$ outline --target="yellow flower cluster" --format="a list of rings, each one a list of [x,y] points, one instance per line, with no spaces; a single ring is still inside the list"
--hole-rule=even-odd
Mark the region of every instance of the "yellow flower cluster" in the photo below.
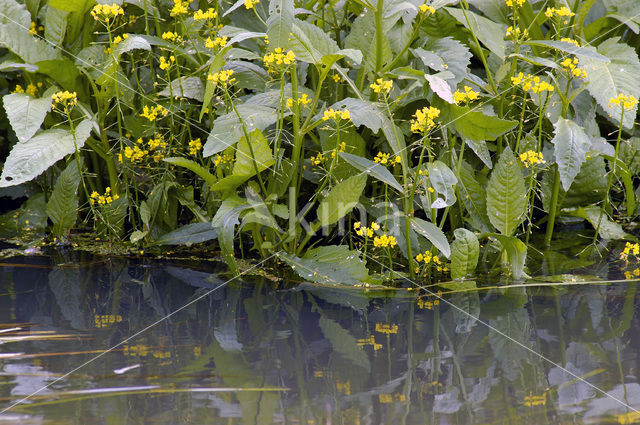
[[[94,205],[96,204],[103,205],[109,204],[118,199],[119,199],[119,195],[115,194],[111,194],[111,187],[106,187],[104,195],[100,195],[98,192],[94,191],[91,193],[90,198],[91,204]]]
[[[435,8],[429,5],[423,4],[419,7],[419,9],[421,13],[425,13],[429,12],[431,14],[435,14],[436,12]]]
[[[510,8],[514,8],[522,6],[526,1],[527,0],[505,0],[506,5]]]
[[[116,323],[122,322],[122,315],[94,315],[94,324],[96,328],[106,328]]]
[[[180,43],[182,42],[182,37],[178,35],[178,34],[174,32],[168,31],[169,32],[164,32],[162,35],[162,39],[173,42]]]
[[[226,87],[229,84],[235,83],[235,78],[230,78],[234,74],[234,70],[223,70],[213,74],[209,74],[207,78],[208,81],[212,81],[216,84],[219,84]]]
[[[166,70],[171,67],[171,64],[175,62],[175,56],[171,55],[167,61],[164,56],[160,57],[159,62],[159,68],[162,70]]]
[[[575,15],[568,7],[564,6],[558,9],[551,7],[546,9],[545,14],[546,18],[552,18],[554,15],[560,17],[571,17]]]
[[[196,138],[196,139],[190,141],[188,145],[189,147],[189,151],[190,155],[195,156],[201,150],[203,145],[202,144],[200,138]]]
[[[580,43],[577,40],[569,38],[563,37],[565,38],[561,38],[560,41],[569,43],[574,45],[578,47],[580,47]]]
[[[510,38],[512,37],[518,39],[523,38],[527,38],[529,35],[528,31],[526,28],[523,32],[519,27],[514,28],[513,26],[509,26],[506,31],[505,33],[505,37]]]
[[[226,154],[221,155],[215,155],[217,156],[213,158],[214,165],[217,166],[222,165],[229,164],[233,163],[235,159],[232,155]]]
[[[631,411],[623,414],[617,414],[615,415],[616,423],[621,424],[637,424],[640,419],[640,413],[639,413],[635,411]]]
[[[244,5],[247,10],[252,9],[253,9],[256,4],[260,3],[260,0],[244,0]]]
[[[195,20],[204,20],[211,19],[211,20],[215,19],[218,15],[217,11],[213,8],[209,8],[206,12],[199,9],[194,13],[193,18]]]
[[[636,268],[632,271],[628,271],[628,270],[624,272],[625,279],[630,280],[635,278],[640,277],[640,269],[638,268]]]
[[[519,155],[519,157],[525,167],[528,168],[532,167],[538,164],[544,164],[545,162],[542,153],[531,150],[529,150]]]
[[[302,106],[305,107],[311,102],[311,99],[306,95],[308,94],[302,94],[298,99],[297,103]],[[294,101],[291,97],[286,100],[286,106],[289,110],[293,107]]]
[[[394,83],[390,80],[385,80],[381,78],[378,78],[375,83],[370,84],[370,88],[376,93],[380,94],[381,93],[385,94],[389,93],[392,88],[393,84]]]
[[[334,81],[334,82],[338,83],[342,81],[342,77],[338,74],[334,74],[332,77],[332,78]]]
[[[360,236],[370,238],[374,236],[374,231],[380,230],[380,226],[376,223],[372,222],[370,227],[362,226],[360,221],[354,223],[354,231],[355,229],[357,235]]]
[[[162,149],[166,149],[168,145],[160,135],[156,135],[156,137],[149,140],[146,147],[142,138],[138,139],[133,147],[127,146],[122,152],[118,154],[118,160],[121,164],[123,162],[123,158],[127,158],[133,164],[140,162],[151,152]],[[158,162],[164,158],[164,153],[156,151],[152,157],[155,162]]]
[[[53,94],[52,99],[55,104],[61,104],[65,108],[76,105],[77,103],[77,96],[76,92],[62,91]]]
[[[374,351],[376,351],[383,348],[383,345],[375,342],[375,338],[372,334],[369,338],[359,339],[357,341],[357,345],[361,347],[368,345],[370,345],[373,347]]]
[[[609,100],[609,103],[618,106],[622,106],[625,111],[629,111],[633,109],[639,100],[632,95],[623,95],[621,92],[618,96]]]
[[[37,88],[41,88],[44,84],[42,82],[38,82],[37,85],[35,85],[31,83],[28,84],[26,88],[24,88],[20,85],[16,85],[15,90],[11,93],[24,93],[31,96],[35,96],[37,93]]]
[[[34,36],[38,34],[38,31],[43,31],[44,29],[43,25],[37,26],[36,22],[32,22],[31,21],[30,28],[28,31],[31,35],[35,35]]]
[[[378,163],[382,165],[387,165],[398,164],[402,161],[401,160],[400,156],[395,155],[393,159],[390,158],[391,154],[389,153],[378,152],[378,153],[374,159],[374,162]]]
[[[213,49],[214,48],[218,47],[222,48],[226,46],[228,39],[225,35],[221,37],[216,37],[215,39],[211,39],[211,37],[208,37],[205,42],[205,47]]]
[[[587,75],[585,70],[581,68],[578,68],[579,60],[574,57],[573,59],[569,58],[565,58],[560,64],[569,74],[571,76],[583,79],[585,79]]]
[[[375,331],[380,333],[387,334],[397,334],[398,332],[398,326],[399,325],[395,324],[390,325],[381,323],[377,322],[379,323],[376,323]]]
[[[112,17],[116,18],[121,15],[124,15],[124,11],[122,7],[115,3],[111,5],[105,4],[99,4],[93,7],[91,14],[95,20],[103,20],[108,23]]]
[[[528,407],[532,407],[542,405],[542,406],[546,405],[546,393],[544,393],[540,396],[535,396],[530,392],[529,396],[525,396],[524,399],[524,406]]]
[[[446,271],[447,269],[437,255],[433,255],[428,249],[424,253],[420,253],[416,255],[415,260],[419,263],[423,262],[426,266],[431,263],[436,266],[437,271],[441,272],[442,271]]]
[[[437,108],[431,106],[429,107],[425,107],[419,110],[417,110],[414,116],[416,118],[411,120],[411,131],[418,133],[426,133],[436,126],[434,119],[440,115],[440,110]]]
[[[376,236],[373,241],[374,246],[378,248],[395,247],[397,244],[396,238],[394,236],[390,236],[382,234],[384,235],[380,236]]]
[[[464,92],[459,91],[457,90],[453,93],[453,97],[456,104],[471,102],[479,98],[479,92],[474,91],[470,86],[464,86]]]
[[[325,110],[322,118],[324,122],[325,121],[332,119],[336,120],[334,121],[339,121],[340,119],[345,120],[350,120],[351,118],[350,113],[347,109],[341,110],[335,110],[331,108],[330,108],[326,110]]]
[[[115,36],[113,39],[113,45],[116,45],[125,40],[130,36],[126,33],[121,36]]]
[[[173,0],[174,5],[171,10],[170,13],[171,16],[176,16],[188,13],[188,9],[189,1],[177,0]]]
[[[624,249],[623,250],[620,254],[620,259],[626,261],[628,261],[628,257],[631,255],[635,257],[637,257],[640,253],[640,244],[636,243],[633,244],[629,242],[627,242]]]
[[[143,112],[139,116],[146,118],[151,122],[155,121],[160,114],[165,117],[168,115],[168,111],[160,105],[156,105],[155,107],[150,107],[145,105],[143,108]]]
[[[312,165],[321,165],[326,159],[323,155],[323,154],[324,153],[320,152],[315,156],[311,156],[310,159]]]
[[[431,310],[434,306],[438,306],[441,300],[437,299],[436,299],[432,301],[423,299],[424,298],[418,298],[417,303],[419,308],[423,309],[427,309]]]
[[[270,71],[274,71],[275,67],[284,65],[287,66],[293,64],[295,61],[295,56],[294,52],[290,50],[286,52],[281,48],[277,46],[273,52],[269,52],[264,55],[263,60],[264,64],[268,69]]]
[[[534,76],[530,74],[525,75],[521,72],[515,77],[511,77],[511,81],[513,85],[517,86],[521,86],[524,91],[531,91],[536,94],[544,91],[553,92],[555,88],[550,84],[545,81],[541,80],[539,76]]]

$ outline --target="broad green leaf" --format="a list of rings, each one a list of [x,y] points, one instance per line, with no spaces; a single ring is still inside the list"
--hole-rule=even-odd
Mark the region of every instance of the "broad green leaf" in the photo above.
[[[369,275],[365,260],[360,257],[361,254],[355,250],[350,250],[348,246],[344,245],[337,245],[339,246],[329,245],[307,250],[303,258],[310,259],[320,263],[336,265],[341,267],[348,271],[351,276],[361,282],[377,283],[378,281]]]
[[[500,243],[503,249],[506,253],[510,268],[513,278],[518,279],[525,277],[524,268],[527,255],[527,248],[524,243],[514,236],[509,236],[497,234],[491,234],[490,236],[496,238]]]
[[[430,89],[449,104],[455,103],[452,90],[448,82],[438,75],[434,75],[424,74],[424,78],[428,81]],[[444,74],[445,72],[437,73],[440,74]]]
[[[376,29],[374,15],[374,11],[369,10],[357,17],[351,26],[351,30],[344,41],[344,46],[348,49],[354,49],[359,51],[363,54],[362,62],[366,69],[371,70],[376,70],[377,45],[375,41],[376,39]],[[385,33],[383,40],[381,54],[381,66],[392,60],[392,53],[388,38],[386,35],[397,18],[393,17],[383,20],[383,29]]]
[[[412,50],[413,54],[421,60],[424,65],[438,72],[442,72],[447,71],[452,73],[454,77],[450,80],[455,86],[465,78],[467,77],[469,72],[468,68],[472,55],[467,46],[450,37],[439,38],[435,37],[427,37],[422,47]]]
[[[0,24],[12,24],[24,28],[29,28],[31,21],[31,16],[25,5],[21,4],[14,0],[3,0],[0,4]]]
[[[208,72],[208,75],[212,75],[222,70],[225,63],[225,58],[227,53],[231,48],[231,44],[228,43],[223,49],[219,51],[216,55],[211,61]],[[206,110],[209,108],[211,100],[212,100],[216,86],[213,80],[209,80],[207,77],[206,81],[205,92],[203,97],[203,101],[199,117],[199,120],[202,120]]]
[[[170,157],[164,159],[164,161],[174,165],[177,165],[189,169],[203,179],[211,188],[214,184],[219,180],[207,170],[199,164],[192,160],[186,158],[178,157]]]
[[[463,228],[459,228],[454,231],[455,239],[451,245],[451,265],[450,267],[452,279],[458,279],[463,278],[470,274],[474,273],[477,265],[479,253],[479,243],[475,233]]]
[[[388,120],[380,108],[378,103],[352,98],[346,98],[328,107],[337,110],[348,110],[350,114],[352,123],[357,127],[364,125],[366,127],[370,129],[373,133],[377,133],[385,124]],[[318,120],[322,115],[318,115]]]
[[[35,64],[40,61],[62,59],[61,53],[56,49],[44,41],[39,41],[29,33],[26,28],[22,28],[12,24],[0,24],[0,46],[3,46],[22,58],[26,63]]]
[[[42,173],[57,161],[83,147],[86,140],[89,136],[93,125],[91,121],[85,120],[76,126],[75,136],[70,130],[56,129],[43,131],[26,142],[18,142],[11,151],[5,162],[0,181],[0,187],[14,186],[31,180]]]
[[[45,30],[44,32],[46,40],[57,46],[61,46],[65,37],[67,25],[67,19],[70,12],[52,7],[50,4],[47,10],[45,20]]]
[[[163,96],[171,96],[188,98],[203,102],[204,98],[204,86],[199,77],[192,76],[190,77],[184,77],[173,79],[170,84],[157,94]]]
[[[469,220],[477,230],[487,232],[491,230],[491,224],[487,216],[486,199],[486,194],[485,190],[476,179],[473,169],[469,164],[463,161],[462,165],[458,171],[458,182],[457,187],[460,192],[460,197],[465,207],[469,214]]]
[[[78,97],[82,98],[82,93],[84,93],[84,88],[78,81],[80,73],[76,65],[71,61],[65,58],[66,59],[46,60],[35,62],[38,67],[38,72],[47,75],[57,82],[64,90],[74,91],[78,93]],[[126,82],[130,92],[132,90],[123,74],[118,76],[121,77],[120,81]]]
[[[407,158],[407,149],[403,133],[399,127],[391,120],[385,116],[383,123],[382,130],[385,137],[394,154],[400,157],[402,166],[406,169],[408,165]]]
[[[360,257],[359,253],[355,251],[349,251],[347,248],[346,256],[341,261],[331,260],[323,252],[321,257],[316,253],[307,254],[306,258],[300,258],[291,254],[279,253],[278,257],[288,264],[299,276],[308,281],[328,285],[359,285],[369,282],[369,278],[365,263]],[[328,246],[324,248],[337,248],[339,252],[343,252],[340,248]]]
[[[56,8],[70,12],[81,12],[85,10],[86,4],[91,0],[50,0],[48,5]],[[104,2],[98,2],[101,3],[106,3]]]
[[[405,193],[402,187],[393,176],[386,167],[363,157],[344,152],[338,154],[355,168],[370,175],[383,182],[393,187],[401,193]]]
[[[130,35],[125,39],[123,40],[115,46],[113,50],[114,56],[118,58],[118,57],[127,52],[138,49],[144,50],[151,51],[151,45],[148,40],[142,36],[136,35]]]
[[[269,16],[266,23],[267,25],[267,34],[269,41],[269,48],[274,49],[278,47],[285,49],[287,48],[289,44],[288,40],[292,31],[294,16],[294,0],[269,0]]]
[[[39,129],[51,107],[52,100],[50,91],[47,91],[42,98],[35,98],[23,93],[14,93],[3,96],[3,102],[6,113],[10,123],[17,137],[20,142],[25,142],[31,138]]]
[[[217,229],[220,247],[230,268],[232,273],[237,274],[238,270],[234,255],[234,240],[235,228],[239,223],[239,217],[241,213],[249,207],[246,200],[242,199],[235,195],[225,198],[211,221],[212,227]]]
[[[432,208],[444,208],[452,205],[456,202],[455,189],[457,182],[456,176],[447,165],[440,161],[438,159],[432,163],[427,163],[428,177],[430,183],[437,195],[443,195],[445,199],[437,197],[430,207]]]
[[[194,223],[185,225],[175,230],[165,234],[154,241],[154,245],[185,245],[189,246],[193,244],[205,242],[217,238],[217,230],[213,228],[210,222],[204,223]]]
[[[628,239],[631,236],[625,232],[620,224],[609,219],[608,215],[599,207],[594,205],[583,208],[576,208],[578,209],[567,211],[572,215],[585,219],[592,225],[594,229],[597,229],[600,237],[606,240]]]
[[[357,205],[358,201],[364,190],[367,178],[367,174],[361,173],[348,178],[334,186],[326,197],[324,197],[319,206],[317,215],[320,222],[323,227],[328,226],[336,222],[347,214]]]
[[[234,110],[229,113],[221,116],[215,119],[213,127],[203,148],[203,155],[207,157],[223,151],[229,147],[235,145],[244,135],[242,125]],[[262,131],[277,121],[277,115],[275,109],[257,105],[237,105],[237,109],[246,128],[247,133],[250,133],[256,129]]]
[[[618,158],[626,164],[629,169],[632,173],[636,174],[640,173],[640,138],[636,137],[632,137],[627,140],[621,140],[619,148]]]
[[[517,125],[517,121],[501,119],[496,116],[489,116],[477,110],[473,110],[466,106],[458,106],[451,103],[448,107],[449,116],[447,121],[451,122],[459,134],[463,137],[478,141],[495,140],[500,136],[512,129]],[[443,116],[442,120],[447,120]]]
[[[319,321],[319,325],[324,335],[331,343],[335,351],[339,353],[351,361],[354,366],[358,366],[363,368],[368,372],[371,367],[369,359],[364,350],[358,345],[355,337],[336,322],[322,315]]]
[[[490,221],[497,230],[502,234],[508,236],[512,236],[516,228],[524,219],[527,207],[526,190],[523,177],[516,159],[508,146],[503,152],[494,168],[488,183],[487,192],[487,211]]]
[[[593,48],[581,47],[565,41],[543,40],[530,40],[522,42],[525,44],[552,48],[563,52],[569,55],[578,55],[583,57],[587,57],[593,60],[605,63],[609,63],[611,59],[595,51]]]
[[[439,227],[430,222],[414,217],[410,219],[411,227],[419,234],[429,240],[445,257],[449,258],[451,254],[451,248],[445,235]]]
[[[554,125],[554,136],[551,141],[555,148],[555,160],[558,165],[560,176],[560,180],[565,191],[569,190],[584,161],[591,146],[591,140],[577,124],[570,120],[559,118]]]
[[[640,62],[634,49],[621,41],[618,36],[604,40],[597,48],[598,52],[608,58],[612,62],[608,63],[588,57],[579,56],[580,60],[580,66],[586,70],[587,75],[585,81],[589,92],[609,116],[612,121],[618,125],[622,111],[621,107],[609,103],[611,98],[615,98],[619,94],[632,95],[640,99]],[[632,110],[624,113],[624,126],[630,130],[633,125],[637,111],[637,104]]]
[[[53,223],[53,233],[58,237],[62,236],[75,225],[78,214],[78,198],[77,193],[81,180],[81,176],[76,160],[71,160],[63,172],[57,177],[54,188],[46,208],[47,214]]]
[[[475,34],[479,41],[483,43],[486,47],[500,59],[504,61],[505,57],[505,44],[504,37],[506,25],[493,21],[468,10],[464,12],[457,8],[447,7],[443,8],[448,12],[459,22]]]
[[[301,61],[315,64],[319,63],[324,56],[338,54],[340,50],[339,46],[330,36],[330,35],[317,26],[307,22],[296,19],[293,23],[292,28],[293,35],[292,39],[289,43],[289,48],[296,54],[296,59]]]
[[[464,139],[465,142],[482,161],[489,169],[494,168],[492,163],[490,153],[486,141],[482,140],[476,140],[465,138]]]

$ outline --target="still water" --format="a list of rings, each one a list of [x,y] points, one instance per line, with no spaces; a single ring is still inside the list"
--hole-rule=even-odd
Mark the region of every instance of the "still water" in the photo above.
[[[220,286],[225,280],[200,263],[134,262],[117,259],[98,261],[63,261],[39,257],[4,260],[0,267],[0,407],[0,423],[43,424],[493,424],[640,423],[640,389],[640,329],[636,283],[588,284],[565,287],[521,287],[447,294],[438,305],[414,290],[358,291],[294,284],[256,276]]]

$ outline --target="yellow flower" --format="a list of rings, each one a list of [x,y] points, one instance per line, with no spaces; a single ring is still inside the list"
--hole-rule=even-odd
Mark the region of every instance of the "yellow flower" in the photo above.
[[[252,9],[253,9],[256,4],[260,3],[260,0],[244,0],[244,5],[247,10]]]
[[[511,81],[514,86],[521,86],[524,91],[531,91],[536,94],[544,91],[553,92],[555,87],[545,81],[541,80],[539,76],[535,76],[528,74],[524,75],[521,71],[516,77],[511,77]]]
[[[93,7],[91,14],[95,20],[101,20],[109,23],[112,18],[114,19],[119,16],[124,15],[124,11],[122,7],[121,7],[115,3],[111,5],[105,4],[99,4]]]
[[[333,81],[337,83],[342,81],[342,79],[340,75],[338,74],[334,74],[332,77]]]
[[[525,3],[526,0],[505,0],[506,5],[509,7],[514,9],[521,6]]]
[[[426,133],[435,127],[435,123],[434,119],[440,115],[440,110],[437,108],[431,106],[429,107],[425,107],[419,110],[417,110],[414,116],[416,118],[411,120],[411,131],[418,133]]]
[[[552,8],[547,8],[545,12],[545,16],[551,19],[554,15],[560,17],[570,17],[575,16],[575,13],[571,12],[571,11],[568,7],[564,6],[558,9],[551,7]]]
[[[263,58],[263,62],[269,71],[274,71],[278,68],[289,66],[295,62],[295,56],[294,52],[290,50],[285,53],[282,48],[278,47],[273,50],[275,51],[266,53]]]
[[[306,95],[308,94],[302,94],[302,96],[297,100],[298,105],[303,105],[301,106],[306,107],[311,101],[311,99]],[[292,98],[288,98],[286,101],[286,107],[290,109],[293,107],[294,102]]]
[[[397,334],[398,330],[398,325],[396,324],[391,325],[380,323],[376,323],[375,331],[380,333],[387,334]]]
[[[577,41],[573,39],[569,38],[561,38],[560,41],[569,43],[574,45],[578,47],[580,47],[580,43]]]
[[[119,195],[115,194],[111,194],[111,187],[106,187],[104,195],[100,195],[98,192],[94,191],[91,193],[90,198],[91,204],[94,205],[96,204],[103,205],[109,204],[118,199],[119,199]]]
[[[206,12],[199,10],[196,11],[193,16],[194,20],[211,20],[215,19],[218,15],[214,8],[209,8]]]
[[[219,84],[225,87],[229,84],[235,83],[235,78],[230,78],[234,74],[234,70],[223,70],[213,74],[209,74],[207,78],[209,82],[212,81],[216,84]]]
[[[474,91],[470,86],[464,86],[464,92],[459,92],[461,91],[456,90],[453,95],[455,103],[458,104],[462,103],[471,102],[479,98],[479,92]]]
[[[389,80],[385,80],[381,78],[378,78],[375,83],[370,84],[370,88],[373,89],[374,92],[378,94],[382,93],[385,94],[389,93],[392,88],[393,84],[393,82]]]
[[[425,13],[429,12],[431,14],[435,14],[436,12],[435,8],[434,8],[431,6],[424,4],[422,4],[419,8],[419,9],[421,13]]]
[[[374,162],[378,163],[382,165],[386,165],[389,163],[389,159],[390,155],[389,153],[378,152],[378,153],[374,159]]]
[[[54,103],[54,108],[56,104],[60,104],[64,108],[72,107],[77,104],[77,97],[76,92],[60,91],[52,95],[52,99]]]
[[[162,38],[165,40],[179,43],[182,41],[182,37],[180,37],[177,33],[169,31],[170,32],[165,32],[162,34]]]
[[[212,40],[209,36],[206,40],[205,43],[205,47],[213,49],[214,48],[218,47],[222,48],[226,46],[228,40],[229,39],[225,36],[221,37],[217,37]]]
[[[146,118],[150,121],[152,122],[156,120],[156,119],[159,115],[166,116],[168,115],[168,110],[167,110],[160,105],[155,105],[157,106],[149,108],[151,107],[145,105],[143,108],[143,112],[139,115]]]
[[[350,112],[347,110],[335,110],[331,108],[328,109],[323,112],[323,121],[328,121],[326,120],[334,119],[335,121],[339,121],[340,119],[345,120],[349,120],[351,119]]]
[[[188,1],[178,0],[173,0],[174,5],[171,10],[170,12],[171,16],[176,16],[189,13],[188,12],[188,6],[189,2]]]
[[[37,35],[37,26],[36,22],[31,22],[29,31],[28,32],[33,35]]]
[[[622,106],[625,111],[631,111],[635,107],[639,100],[632,95],[625,95],[621,93],[617,97],[609,99],[609,102],[611,105]]]
[[[513,26],[509,26],[506,31],[505,36],[505,37],[509,38],[514,37],[512,38],[520,39],[522,34],[522,38],[527,38],[529,34],[527,29],[523,30],[522,32],[520,28],[516,27],[515,30]]]
[[[538,164],[544,164],[545,162],[542,153],[531,150],[529,150],[519,155],[519,157],[525,167],[528,168],[532,167]]]
[[[166,70],[170,67],[173,62],[175,62],[175,57],[172,55],[171,55],[168,61],[163,57],[160,57],[159,62],[159,68],[162,70]]]
[[[586,79],[586,72],[584,69],[578,68],[579,60],[574,57],[573,59],[569,58],[565,58],[560,64],[568,73],[570,77],[577,77],[582,79]]]
[[[397,245],[397,244],[396,240],[394,236],[388,236],[383,234],[382,236],[376,236],[373,241],[375,247],[380,247],[384,248],[389,247],[393,247]]]
[[[629,242],[627,242],[623,251],[621,252],[620,257],[621,260],[628,261],[629,254],[630,255],[632,255],[636,257],[640,254],[640,244],[636,243],[633,244]]]
[[[37,89],[36,85],[29,83],[31,84],[28,84],[24,92],[27,94],[31,96],[35,96],[37,93]]]

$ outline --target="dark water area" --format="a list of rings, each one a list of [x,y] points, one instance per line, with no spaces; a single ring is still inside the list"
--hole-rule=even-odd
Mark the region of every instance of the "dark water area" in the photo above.
[[[604,284],[519,287],[447,294],[439,303],[418,290],[360,291],[289,284],[255,276],[227,283],[203,263],[133,262],[125,259],[56,261],[46,257],[3,259],[0,271],[0,424],[364,424],[525,424],[640,423],[640,347],[637,282],[633,281]]]

